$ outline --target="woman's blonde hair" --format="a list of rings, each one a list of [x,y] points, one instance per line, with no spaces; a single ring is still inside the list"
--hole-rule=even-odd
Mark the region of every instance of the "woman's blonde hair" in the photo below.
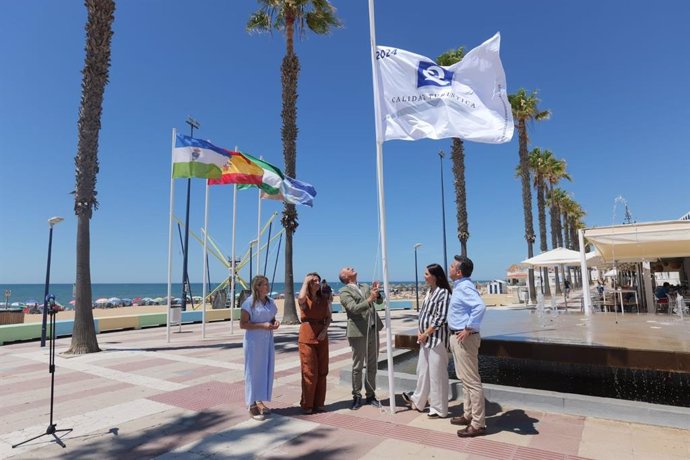
[[[268,285],[268,278],[262,275],[258,275],[253,278],[251,285],[252,297],[252,309],[259,299],[259,285],[264,280]]]

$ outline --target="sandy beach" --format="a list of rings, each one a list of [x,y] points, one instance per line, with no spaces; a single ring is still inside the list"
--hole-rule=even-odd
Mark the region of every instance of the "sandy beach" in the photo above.
[[[149,313],[162,313],[166,312],[167,306],[163,305],[155,306],[141,306],[106,308],[97,308],[93,309],[94,318],[98,318],[133,315],[139,315]],[[486,294],[482,296],[487,306],[508,305],[516,303],[512,296],[505,294]],[[74,319],[75,310],[65,310],[57,313],[56,320],[69,320]],[[24,323],[42,322],[42,314],[24,314]],[[275,300],[278,310],[278,318],[282,318],[283,313],[284,299]],[[394,296],[392,300],[412,300],[414,305],[414,296],[411,297],[407,296]],[[420,291],[420,302],[421,304],[423,295]],[[207,305],[207,310],[211,309],[211,305]],[[334,301],[338,301],[337,295]],[[199,305],[197,310],[202,309]]]

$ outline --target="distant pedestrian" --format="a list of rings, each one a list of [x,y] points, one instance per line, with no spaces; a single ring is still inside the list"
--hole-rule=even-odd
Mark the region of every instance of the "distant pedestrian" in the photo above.
[[[448,413],[448,402],[449,384],[447,371],[448,365],[448,344],[449,334],[447,324],[448,308],[452,291],[443,268],[437,264],[432,264],[427,266],[424,274],[425,280],[429,287],[419,313],[419,321],[417,337],[420,348],[417,366],[417,381],[416,388],[413,394],[402,393],[402,397],[412,409],[423,411],[428,401],[430,406],[428,417],[433,418],[446,418]]]
[[[466,429],[458,430],[457,435],[461,437],[472,437],[486,434],[485,417],[485,403],[482,385],[478,367],[478,352],[481,340],[480,335],[480,325],[484,315],[486,307],[470,277],[473,271],[473,263],[469,258],[456,255],[450,269],[450,277],[454,282],[453,292],[451,298],[448,315],[448,324],[451,335],[450,345],[454,360],[457,377],[462,381],[464,397],[463,416],[451,418],[451,423],[455,425],[466,425]]]
[[[240,328],[246,330],[243,341],[243,346],[245,362],[244,370],[245,386],[245,401],[249,409],[250,416],[257,420],[263,420],[270,411],[265,405],[263,401],[271,401],[274,376],[274,370],[275,356],[273,331],[280,326],[280,322],[276,320],[277,307],[274,301],[268,296],[269,290],[269,282],[265,276],[257,275],[252,281],[251,286],[252,294],[242,304],[241,311]]]
[[[328,330],[331,320],[330,299],[333,295],[324,293],[320,277],[317,273],[313,272],[306,275],[301,289],[298,296],[298,301],[301,311],[300,319],[302,323],[299,331],[298,346],[301,365],[302,387],[301,406],[305,414],[324,411],[325,400],[329,367],[329,355]]]

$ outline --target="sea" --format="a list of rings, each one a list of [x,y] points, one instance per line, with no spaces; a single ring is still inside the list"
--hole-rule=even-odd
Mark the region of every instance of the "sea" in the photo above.
[[[165,297],[167,293],[167,283],[93,283],[92,288],[92,295],[93,301],[100,298],[109,298],[113,297],[133,299],[137,297]],[[43,303],[45,284],[0,284],[0,304],[4,304],[6,299],[9,304],[14,302],[23,303]],[[48,293],[55,296],[56,301],[60,304],[66,304],[74,298],[74,284],[50,284]],[[414,285],[414,281],[390,281],[390,289],[404,287],[411,289]],[[284,293],[284,282],[274,282],[270,290],[274,295]],[[192,296],[202,296],[202,283],[191,283]],[[172,297],[182,297],[182,285],[178,283],[172,283]],[[328,282],[335,293],[344,285],[338,281]],[[301,281],[294,284],[296,295],[299,291],[301,285]],[[210,285],[209,292],[221,283],[217,282]],[[419,288],[420,296],[424,290],[424,285],[420,283]],[[238,292],[242,288],[238,285]],[[6,293],[10,294],[8,299]]]
[[[137,297],[165,297],[167,293],[167,283],[93,283],[92,288],[92,295],[93,301],[100,298],[109,298],[113,297],[133,299]],[[45,284],[0,284],[0,295],[10,292],[8,303],[18,302],[23,303],[43,303]],[[49,295],[54,295],[57,302],[61,304],[66,304],[74,298],[74,284],[50,284],[48,291]],[[192,296],[202,296],[202,283],[191,283]],[[172,297],[182,297],[182,285],[178,283],[172,283]],[[271,292],[282,294],[285,286],[283,282],[274,282],[271,287]],[[329,284],[336,294],[343,285],[339,281],[329,282]],[[414,282],[391,282],[391,285],[409,284],[414,286]],[[301,281],[295,284],[295,294],[297,294],[301,286]],[[211,283],[209,292],[221,283]],[[0,297],[0,303],[5,304],[6,297]],[[238,285],[238,292],[242,288]],[[422,287],[420,283],[420,292]]]

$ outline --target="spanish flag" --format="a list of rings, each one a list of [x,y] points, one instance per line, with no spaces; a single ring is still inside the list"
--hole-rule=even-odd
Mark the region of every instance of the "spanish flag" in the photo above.
[[[229,157],[227,161],[221,168],[222,174],[220,178],[207,180],[209,185],[228,184],[246,184],[259,185],[262,183],[263,169],[239,152],[226,150]]]

